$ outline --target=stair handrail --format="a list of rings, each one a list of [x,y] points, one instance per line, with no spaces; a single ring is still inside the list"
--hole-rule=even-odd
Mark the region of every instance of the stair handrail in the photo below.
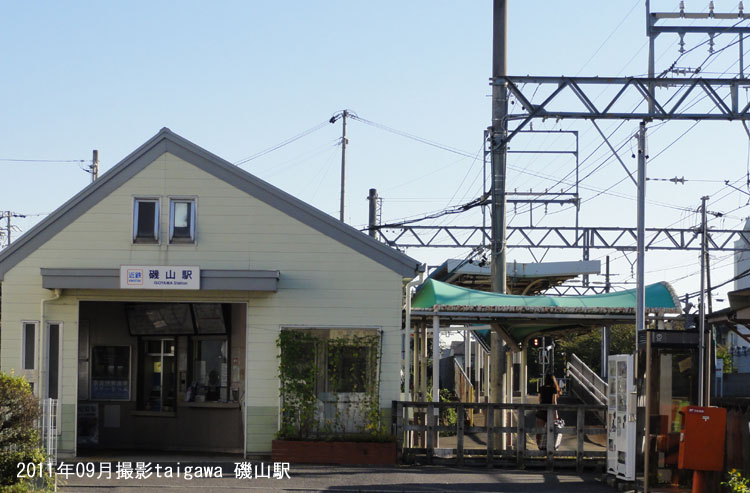
[[[608,385],[575,354],[572,354],[567,366],[569,375],[571,376],[582,386],[601,404],[607,404],[607,389]]]
[[[458,396],[462,402],[471,402],[471,397],[473,393],[473,384],[468,376],[465,371],[461,364],[458,363],[457,359],[453,358],[454,364],[456,369],[457,368],[466,384],[467,384],[466,389],[466,396]]]

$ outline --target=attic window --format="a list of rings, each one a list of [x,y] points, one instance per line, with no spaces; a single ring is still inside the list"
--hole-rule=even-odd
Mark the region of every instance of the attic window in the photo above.
[[[134,210],[133,239],[134,243],[157,243],[159,236],[159,199],[146,199],[136,198],[134,201]]]
[[[170,243],[195,243],[195,199],[170,199]]]

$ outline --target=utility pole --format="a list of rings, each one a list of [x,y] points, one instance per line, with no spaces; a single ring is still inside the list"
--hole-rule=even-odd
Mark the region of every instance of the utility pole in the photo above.
[[[497,84],[498,78],[507,75],[507,0],[493,0],[493,48],[492,71],[492,125],[490,129],[491,149],[491,171],[492,175],[491,192],[491,285],[492,292],[505,293],[507,281],[506,262],[506,179],[508,98],[507,84]],[[505,371],[505,344],[496,326],[491,332],[491,363],[490,402],[500,404],[503,400],[503,375]],[[499,427],[505,420],[501,418],[502,412],[494,415],[494,426]],[[493,445],[504,449],[504,442]]]
[[[701,215],[702,219],[701,232],[701,250],[700,263],[701,267],[700,278],[699,309],[699,373],[698,377],[699,399],[698,405],[703,406],[707,405],[709,400],[707,390],[709,386],[706,380],[706,365],[707,357],[705,331],[705,263],[707,252],[707,220],[706,203],[709,197],[705,196],[701,198]]]
[[[600,376],[606,383],[608,380],[608,363],[610,340],[610,326],[606,326],[602,328],[601,341],[601,367]],[[610,293],[610,258],[608,254],[606,257],[605,272],[605,293]]]
[[[646,121],[641,121],[639,126],[638,139],[637,199],[637,232],[636,299],[635,308],[636,318],[635,347],[637,354],[639,335],[645,331],[645,221],[646,171],[647,152],[646,147]],[[649,444],[650,428],[650,394],[647,390],[651,387],[650,374],[650,352],[651,348],[650,341],[650,335],[646,332],[646,388],[645,403],[646,413],[645,434],[647,446],[644,451],[644,493],[649,492],[649,474],[650,448]],[[634,376],[637,382],[637,372],[634,370]]]
[[[92,163],[90,168],[92,177],[92,183],[98,179],[99,169],[99,155],[98,150],[94,149],[92,153]]]
[[[713,323],[707,327],[706,354],[706,405],[711,406],[712,385],[715,377],[715,333]],[[712,304],[710,265],[710,257],[706,248],[705,264],[706,278],[707,312],[709,314],[713,313]],[[708,242],[708,238],[706,238],[706,245]],[[707,232],[707,224],[706,226],[706,234]]]
[[[491,268],[492,292],[505,293],[507,280],[506,263],[506,194],[507,124],[508,108],[507,85],[492,84],[492,125],[490,133],[491,145],[492,200],[491,209],[492,230],[491,235],[492,255]],[[493,54],[492,75],[494,80],[507,74],[507,0],[494,0],[493,7]]]
[[[368,197],[369,205],[369,219],[368,223],[369,227],[369,235],[374,238],[377,238],[377,208],[378,196],[376,188],[370,188]]]
[[[345,181],[346,151],[346,146],[348,142],[346,135],[346,121],[349,113],[346,109],[341,113],[342,123],[342,133],[341,144],[342,148],[341,159],[341,175],[340,198],[340,221],[345,222]]]
[[[636,277],[637,282],[636,291],[636,348],[638,344],[638,336],[645,328],[645,268],[644,264],[645,254],[645,207],[646,185],[646,163],[647,159],[646,142],[646,122],[642,121],[639,126],[638,141],[638,166],[637,177],[638,181],[637,200],[637,254]]]
[[[26,216],[22,214],[16,213],[9,210],[7,211],[0,212],[0,219],[5,218],[6,220],[6,226],[5,230],[6,236],[6,246],[10,246],[12,233],[12,229],[13,227],[11,223],[11,218],[25,218]]]

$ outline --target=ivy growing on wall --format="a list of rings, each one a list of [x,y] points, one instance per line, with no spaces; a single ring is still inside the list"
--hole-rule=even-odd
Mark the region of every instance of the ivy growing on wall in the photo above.
[[[281,425],[278,436],[283,439],[322,439],[327,440],[348,439],[380,440],[386,433],[382,424],[379,403],[379,384],[380,338],[378,334],[360,335],[337,330],[306,330],[290,329],[281,331],[277,343],[279,350],[279,370],[281,405]],[[354,430],[351,423],[357,423]]]

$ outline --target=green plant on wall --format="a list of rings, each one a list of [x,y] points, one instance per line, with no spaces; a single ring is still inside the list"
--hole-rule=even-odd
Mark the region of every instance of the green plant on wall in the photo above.
[[[317,340],[304,331],[281,331],[276,345],[280,348],[279,357],[280,396],[282,404],[281,413],[281,428],[278,434],[282,437],[309,438],[316,430],[316,367],[315,360]]]
[[[350,335],[343,337],[332,338],[327,341],[328,380],[329,387],[338,401],[338,394],[344,392],[359,395],[359,404],[357,409],[352,409],[351,405],[346,408],[343,417],[338,405],[335,422],[340,431],[344,430],[344,420],[348,419],[353,413],[361,414],[362,418],[360,433],[367,434],[381,434],[381,419],[379,403],[379,390],[378,365],[380,358],[380,337],[376,335]]]
[[[345,435],[349,438],[366,439],[379,439],[384,433],[379,405],[379,381],[380,335],[356,335],[350,334],[327,337],[328,331],[282,330],[277,343],[279,350],[279,375],[281,387],[282,417],[279,438],[290,439],[336,439]],[[328,403],[334,415],[320,416],[324,400]],[[346,423],[357,423],[357,430],[352,430]]]
[[[726,346],[717,343],[716,348],[716,358],[722,360],[723,364],[723,373],[733,373],[734,370],[733,359]]]

